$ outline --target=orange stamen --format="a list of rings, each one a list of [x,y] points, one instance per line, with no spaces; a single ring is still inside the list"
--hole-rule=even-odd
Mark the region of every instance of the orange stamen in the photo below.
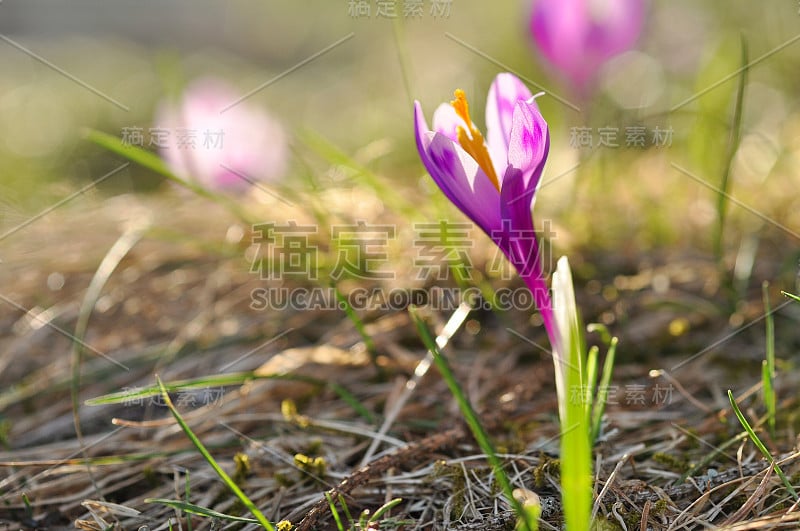
[[[495,187],[500,190],[499,181],[490,156],[481,133],[475,126],[472,121],[469,114],[469,107],[464,90],[458,89],[454,92],[455,99],[449,102],[459,116],[463,119],[468,128],[468,131],[459,125],[457,132],[459,143],[466,152],[477,162],[479,166],[485,173]]]

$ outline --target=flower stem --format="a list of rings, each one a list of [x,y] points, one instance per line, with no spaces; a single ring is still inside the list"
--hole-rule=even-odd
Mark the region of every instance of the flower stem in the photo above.
[[[554,352],[558,352],[559,337],[554,318],[552,301],[549,289],[539,267],[534,267],[530,274],[521,274],[522,279],[533,295],[535,303],[542,317],[544,326]]]

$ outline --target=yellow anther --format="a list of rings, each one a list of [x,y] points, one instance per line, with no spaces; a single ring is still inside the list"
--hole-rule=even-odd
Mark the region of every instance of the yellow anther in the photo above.
[[[483,170],[492,183],[499,192],[500,188],[499,181],[496,173],[482,134],[473,123],[469,114],[469,106],[464,91],[458,88],[454,93],[455,99],[451,101],[451,105],[467,126],[468,131],[459,125],[457,132],[459,143],[462,147],[478,164]]]

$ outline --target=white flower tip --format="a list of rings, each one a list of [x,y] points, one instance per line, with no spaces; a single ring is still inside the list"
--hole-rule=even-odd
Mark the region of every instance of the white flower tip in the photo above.
[[[554,299],[554,304],[555,320],[562,337],[564,344],[569,344],[570,336],[572,332],[570,328],[577,318],[577,312],[571,270],[566,256],[562,256],[557,263],[556,270],[553,274],[552,279],[552,287]]]
[[[571,285],[572,281],[571,269],[566,255],[560,257],[557,262],[555,275],[564,280],[569,282]]]
[[[537,98],[546,94],[544,91],[540,91],[532,96],[527,100],[526,101],[527,104],[532,104]]]

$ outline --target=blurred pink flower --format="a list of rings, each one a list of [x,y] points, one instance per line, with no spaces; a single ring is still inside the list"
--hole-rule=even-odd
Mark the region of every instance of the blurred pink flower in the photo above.
[[[286,172],[288,154],[287,136],[279,123],[263,110],[246,102],[241,102],[229,108],[241,95],[222,81],[210,79],[201,79],[190,84],[178,102],[162,102],[157,109],[154,126],[151,130],[151,143],[159,146],[162,157],[174,173],[211,189],[246,190],[254,181],[275,181]],[[160,131],[158,141],[153,138],[154,130]]]
[[[642,28],[645,9],[645,0],[534,0],[530,23],[530,29],[534,40],[543,57],[569,79],[578,90],[584,92],[603,64],[612,57],[632,47],[639,35]]]

